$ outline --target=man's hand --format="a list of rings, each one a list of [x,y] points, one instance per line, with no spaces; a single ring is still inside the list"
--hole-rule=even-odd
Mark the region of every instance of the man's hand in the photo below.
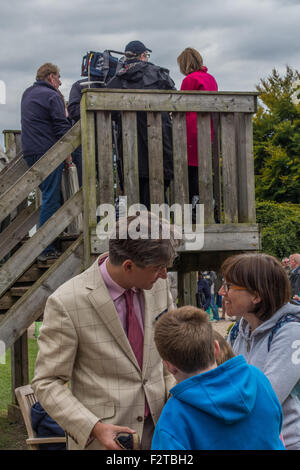
[[[95,438],[103,445],[106,450],[122,450],[121,448],[114,440],[118,433],[122,432],[134,434],[136,431],[130,428],[122,426],[118,426],[110,424],[106,424],[98,421],[91,432],[91,436]]]

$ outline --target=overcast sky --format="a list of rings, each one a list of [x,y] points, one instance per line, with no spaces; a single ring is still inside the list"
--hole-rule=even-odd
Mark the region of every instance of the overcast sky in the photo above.
[[[122,50],[129,41],[139,39],[152,50],[151,61],[170,70],[170,74],[179,89],[183,77],[179,71],[176,60],[181,51],[188,46],[196,48],[202,55],[209,72],[216,78],[221,91],[254,91],[260,79],[269,75],[274,67],[283,74],[287,64],[294,69],[300,70],[300,0],[128,0],[71,0],[11,0],[1,2],[0,17],[0,80],[6,84],[6,104],[0,104],[0,134],[5,129],[20,129],[20,102],[23,91],[34,82],[36,71],[39,66],[48,61],[58,65],[61,72],[62,85],[61,90],[67,100],[72,83],[80,78],[82,56],[89,50],[102,51],[106,49]]]

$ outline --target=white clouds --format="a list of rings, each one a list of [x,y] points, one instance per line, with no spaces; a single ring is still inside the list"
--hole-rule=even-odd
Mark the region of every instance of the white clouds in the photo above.
[[[6,128],[20,128],[20,100],[24,89],[33,83],[37,68],[47,60],[60,66],[63,84],[62,91],[67,99],[71,84],[79,78],[82,56],[87,50],[123,49],[128,41],[139,38],[152,50],[151,61],[170,69],[171,76],[179,88],[183,77],[179,72],[176,60],[181,51],[188,46],[194,47],[200,51],[209,70],[216,78],[221,90],[245,91],[254,90],[260,78],[268,75],[274,67],[283,72],[287,63],[294,68],[300,69],[300,59],[298,53],[300,38],[299,20],[300,14],[300,2],[291,0],[214,0],[208,1],[192,0],[149,0],[145,3],[140,0],[113,0],[75,0],[63,2],[59,0],[17,0],[2,3],[0,13],[0,79],[6,83],[7,104],[0,107],[0,131]]]

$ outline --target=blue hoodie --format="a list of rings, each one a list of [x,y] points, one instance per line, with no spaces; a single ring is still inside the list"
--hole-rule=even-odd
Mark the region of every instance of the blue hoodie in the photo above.
[[[285,448],[279,437],[282,423],[282,411],[278,400],[268,380],[260,370],[253,366],[248,365],[243,356],[237,356],[210,371],[191,377],[178,384],[170,390],[171,396],[165,406],[156,426],[152,443],[152,450],[281,450]]]

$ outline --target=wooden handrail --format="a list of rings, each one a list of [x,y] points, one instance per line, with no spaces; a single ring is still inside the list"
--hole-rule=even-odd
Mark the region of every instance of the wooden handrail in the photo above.
[[[30,288],[11,308],[6,314],[0,317],[0,339],[5,345],[6,349],[12,346],[17,340],[35,320],[39,317],[49,295],[53,292],[64,282],[82,271],[82,253],[83,237],[81,234],[78,238],[63,254]]]
[[[50,149],[9,188],[5,192],[0,198],[0,222],[9,214],[11,213],[13,209],[26,198],[31,191],[38,187],[41,182],[62,162],[81,144],[80,121],[79,121]]]
[[[24,273],[34,261],[44,248],[48,246],[71,222],[72,220],[82,212],[82,190],[80,189],[77,193],[68,200],[65,203],[28,241],[15,253],[7,261],[0,270],[0,296],[14,283],[16,279]]]

